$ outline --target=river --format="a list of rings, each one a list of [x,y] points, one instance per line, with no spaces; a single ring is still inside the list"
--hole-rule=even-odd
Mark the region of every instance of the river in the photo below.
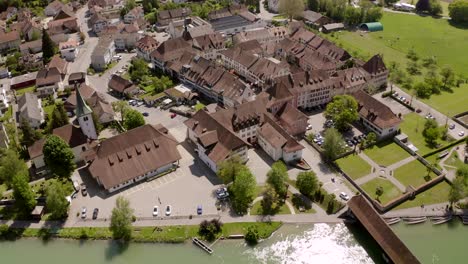
[[[242,240],[220,241],[213,246],[214,254],[210,256],[190,243],[180,244],[156,244],[130,243],[127,247],[123,247],[111,241],[93,241],[53,240],[46,242],[36,239],[22,239],[15,241],[0,242],[0,257],[3,263],[30,263],[41,264],[60,263],[75,264],[90,263],[94,264],[105,263],[185,263],[196,264],[227,263],[327,263],[350,264],[381,263],[381,252],[369,236],[357,227],[349,227],[342,224],[317,224],[313,225],[285,225],[270,238],[253,247],[246,246]],[[423,263],[467,263],[468,253],[464,249],[466,238],[466,231],[462,231],[465,227],[457,221],[452,221],[452,224],[434,226],[427,224],[408,226],[401,223],[393,227],[396,232]]]

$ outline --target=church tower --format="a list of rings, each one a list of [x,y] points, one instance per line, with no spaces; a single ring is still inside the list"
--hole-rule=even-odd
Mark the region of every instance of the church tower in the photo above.
[[[93,139],[97,139],[97,134],[96,129],[94,125],[91,108],[87,105],[85,101],[82,97],[79,91],[79,87],[75,85],[76,97],[76,114],[79,125],[82,131],[88,138]]]

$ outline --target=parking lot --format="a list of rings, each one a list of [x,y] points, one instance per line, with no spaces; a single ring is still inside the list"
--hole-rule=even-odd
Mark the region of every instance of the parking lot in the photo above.
[[[71,216],[68,220],[67,224],[72,226],[75,221],[82,221],[78,215],[82,207],[86,207],[88,211],[86,221],[90,220],[94,208],[100,208],[98,219],[102,220],[109,220],[115,201],[118,196],[123,196],[129,199],[131,205],[134,210],[134,215],[139,218],[153,218],[152,213],[154,205],[159,207],[159,217],[165,218],[164,210],[167,205],[171,205],[172,209],[171,217],[197,215],[197,205],[202,205],[203,215],[215,215],[219,213],[216,206],[217,199],[214,191],[221,186],[219,181],[214,173],[209,170],[201,160],[192,157],[191,149],[186,141],[177,147],[181,155],[180,166],[176,171],[150,181],[137,184],[111,194],[107,194],[102,187],[97,186],[96,182],[91,177],[84,168],[79,170],[73,175],[73,179],[86,184],[88,191],[88,195],[84,196],[80,193],[77,198],[72,200],[70,211]]]

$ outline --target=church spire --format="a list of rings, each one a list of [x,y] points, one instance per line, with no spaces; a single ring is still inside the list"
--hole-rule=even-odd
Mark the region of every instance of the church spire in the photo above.
[[[85,101],[80,94],[78,85],[75,86],[76,94],[76,116],[79,117],[86,115],[93,113],[92,112],[91,108],[87,105]]]

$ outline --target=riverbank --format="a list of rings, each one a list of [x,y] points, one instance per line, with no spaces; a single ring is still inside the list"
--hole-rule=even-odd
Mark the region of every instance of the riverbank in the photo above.
[[[45,240],[53,238],[58,238],[82,240],[112,240],[112,233],[108,227],[69,227],[61,228],[55,227],[33,228],[21,228],[9,227],[6,225],[0,225],[0,239],[15,240],[24,237],[28,237],[41,238]],[[199,225],[188,225],[186,226],[157,226],[133,227],[131,242],[138,242],[173,243],[182,243],[193,237],[199,236],[198,231]],[[227,223],[223,224],[222,230],[218,237],[226,238],[232,235],[244,235],[248,227],[253,226],[257,228],[260,239],[265,239],[269,237],[282,226],[281,222],[244,222],[240,223]]]

